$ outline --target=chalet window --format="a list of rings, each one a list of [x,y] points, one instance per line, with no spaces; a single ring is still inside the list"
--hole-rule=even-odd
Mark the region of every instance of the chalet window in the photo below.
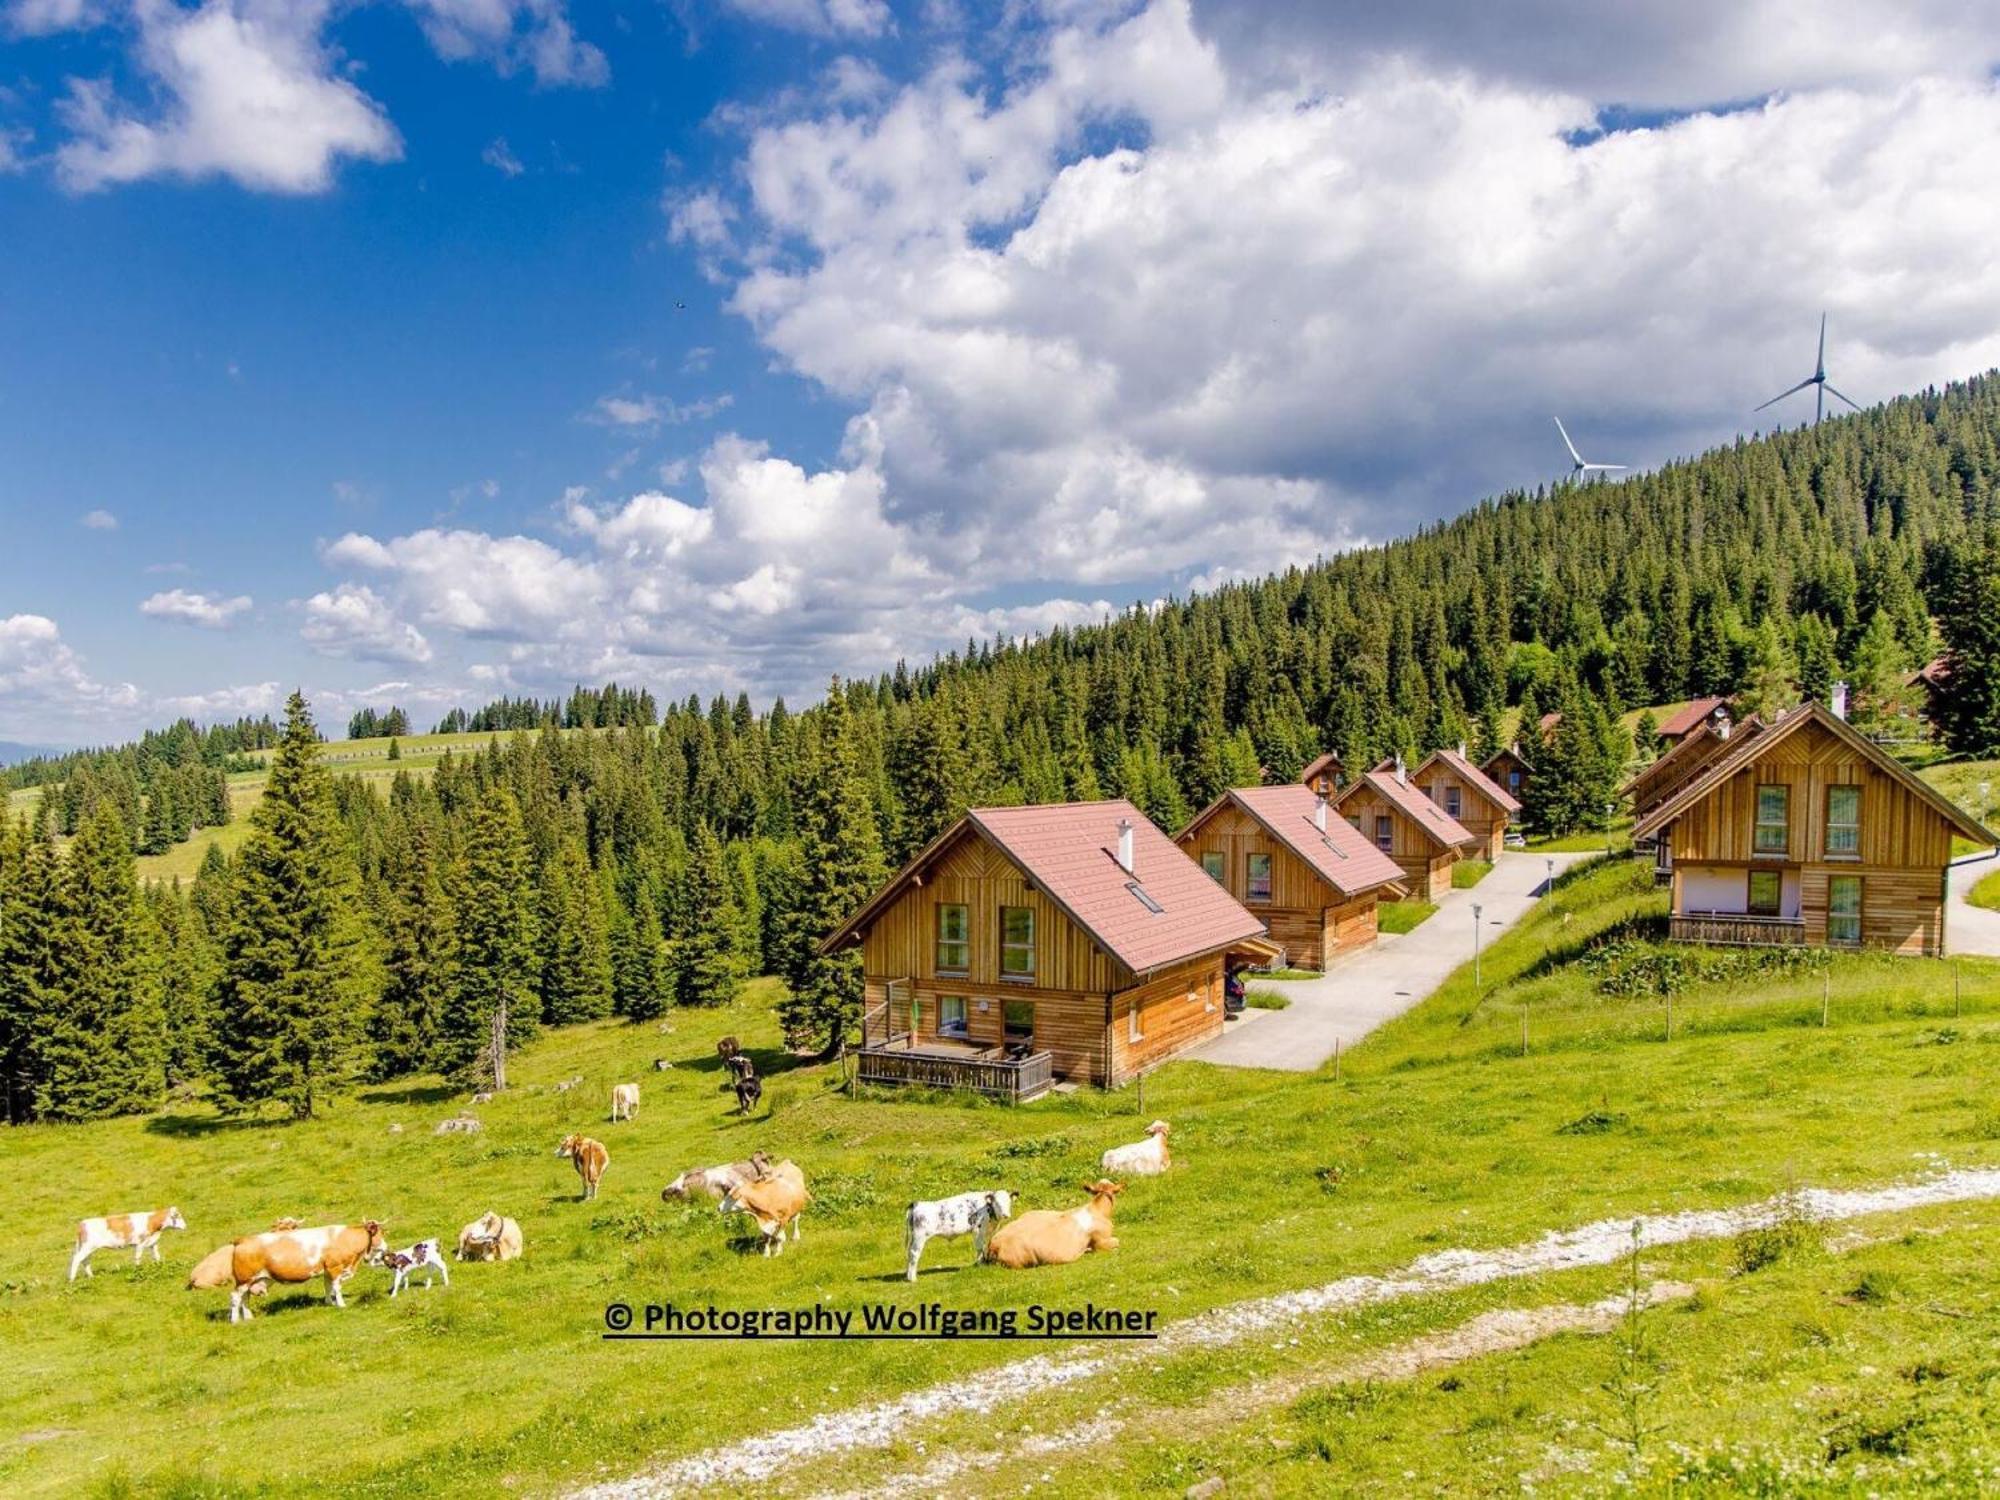
[[[1004,1041],[1009,1047],[1020,1046],[1031,1046],[1034,1038],[1034,1005],[1028,1001],[1009,1000],[1003,1004]]]
[[[1751,916],[1777,917],[1781,911],[1782,879],[1780,872],[1771,870],[1759,871],[1754,870],[1749,873],[1747,910]]]
[[[1247,857],[1246,900],[1268,902],[1272,895],[1271,854],[1251,853]]]
[[[1393,825],[1391,817],[1385,814],[1378,814],[1375,819],[1375,843],[1382,852],[1387,853],[1391,852],[1393,847]]]
[[[969,908],[966,904],[944,903],[937,906],[936,970],[940,973],[964,974],[969,972]]]
[[[1219,884],[1224,883],[1226,859],[1224,853],[1217,851],[1204,851],[1201,855],[1201,864],[1204,872]]]
[[[1135,1043],[1144,1039],[1141,1024],[1141,1009],[1136,995],[1132,1000],[1128,1014],[1128,1040]]]
[[[965,1038],[969,1033],[967,1017],[967,1000],[961,996],[944,996],[939,999],[939,1034],[946,1037]]]
[[[1036,971],[1034,912],[1028,907],[1002,907],[1001,912],[1002,941],[1001,962],[1001,976],[1010,979],[1033,979]]]
[[[1461,790],[1456,786],[1448,786],[1443,789],[1444,793],[1444,809],[1449,816],[1455,819],[1459,817],[1461,810]]]
[[[1788,812],[1789,804],[1789,788],[1784,785],[1761,785],[1756,788],[1756,807],[1752,849],[1755,855],[1785,855],[1789,848]]]
[[[1511,791],[1518,792],[1521,785],[1522,773],[1518,768],[1508,770],[1508,784]]]
[[[1859,855],[1861,789],[1857,786],[1830,786],[1827,793],[1826,832],[1826,854],[1831,857]]]
[[[1827,939],[1829,943],[1850,946],[1859,946],[1862,938],[1862,877],[1851,875],[1829,876],[1828,896]]]

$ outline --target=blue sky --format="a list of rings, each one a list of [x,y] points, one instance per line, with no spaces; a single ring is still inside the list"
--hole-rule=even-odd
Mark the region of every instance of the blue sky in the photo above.
[[[1530,5],[1503,29],[1472,4],[1406,17],[1366,8],[1141,0],[885,3],[881,0],[416,0],[0,1],[0,739],[91,742],[174,717],[264,710],[299,683],[335,725],[360,703],[403,702],[414,714],[616,675],[661,690],[811,696],[832,671],[870,671],[995,631],[1023,632],[1392,535],[1563,467],[1550,416],[1560,412],[1589,456],[1644,465],[1751,429],[1748,407],[1809,372],[1819,310],[1831,309],[1834,381],[1863,402],[1991,366],[2000,352],[2000,167],[1993,159],[2000,25],[1947,3],[1868,7],[1805,39],[1775,5]]]

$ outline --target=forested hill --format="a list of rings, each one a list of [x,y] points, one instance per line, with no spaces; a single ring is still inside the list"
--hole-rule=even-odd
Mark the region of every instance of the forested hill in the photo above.
[[[1727,688],[1766,708],[1849,679],[1861,721],[1902,718],[1907,670],[1930,656],[1935,616],[1952,664],[1945,727],[1961,749],[2000,746],[2000,380],[1989,376],[1812,428],[1739,443],[1647,476],[1500,499],[1406,540],[1026,643],[998,642],[843,685],[808,712],[756,714],[745,697],[668,704],[658,725],[636,689],[597,695],[585,732],[496,735],[434,767],[395,772],[388,793],[328,771],[305,703],[294,700],[239,855],[212,848],[192,888],[135,889],[131,850],[161,818],[151,784],[74,770],[56,799],[75,841],[59,852],[48,820],[0,830],[0,1117],[71,1118],[148,1107],[172,1084],[204,1086],[231,1108],[278,1100],[303,1114],[346,1080],[429,1069],[492,1080],[495,1058],[539,1026],[722,999],[751,971],[784,976],[783,1023],[799,1043],[835,1048],[858,1012],[857,959],[815,951],[891,867],[968,805],[1127,795],[1170,829],[1222,786],[1293,776],[1308,757],[1333,747],[1349,765],[1460,740],[1491,745],[1510,711],[1564,715],[1532,786],[1586,790],[1528,810],[1546,828],[1601,818],[1629,748],[1612,712]],[[222,756],[177,727],[177,758]],[[545,706],[514,704],[471,720],[501,725]]]

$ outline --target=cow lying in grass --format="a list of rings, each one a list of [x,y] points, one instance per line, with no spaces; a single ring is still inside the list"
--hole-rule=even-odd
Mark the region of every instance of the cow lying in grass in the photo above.
[[[766,1256],[783,1253],[785,1227],[790,1226],[795,1244],[801,1237],[800,1216],[812,1197],[805,1187],[802,1169],[787,1159],[773,1166],[763,1178],[737,1184],[724,1194],[718,1209],[723,1214],[742,1212],[753,1217],[762,1236],[762,1253]]]
[[[1067,1211],[1039,1210],[1028,1212],[997,1230],[986,1245],[985,1260],[1013,1269],[1072,1263],[1091,1251],[1108,1251],[1117,1248],[1119,1242],[1113,1230],[1112,1216],[1115,1199],[1123,1190],[1122,1185],[1104,1178],[1083,1186],[1091,1201],[1082,1207]]]
[[[571,1160],[583,1184],[582,1198],[587,1201],[596,1197],[599,1183],[608,1164],[608,1152],[601,1142],[578,1134],[571,1134],[564,1139],[555,1154]]]
[[[1167,1122],[1155,1119],[1146,1129],[1146,1140],[1137,1143],[1110,1148],[1101,1155],[1100,1170],[1107,1175],[1116,1174],[1121,1177],[1161,1175],[1171,1166],[1171,1157],[1167,1140],[1171,1128]]]
[[[230,1322],[248,1320],[253,1316],[244,1299],[264,1293],[270,1283],[300,1284],[322,1276],[326,1283],[328,1300],[336,1307],[345,1307],[341,1286],[364,1261],[379,1261],[386,1248],[379,1221],[369,1220],[358,1226],[334,1225],[253,1235],[238,1240],[230,1247],[229,1284],[232,1288]],[[190,1287],[213,1285],[219,1252],[205,1259],[190,1280]]]
[[[80,1268],[86,1276],[94,1275],[88,1260],[97,1250],[108,1248],[133,1248],[135,1268],[141,1263],[146,1252],[150,1250],[156,1263],[161,1259],[158,1242],[162,1232],[168,1229],[184,1230],[188,1227],[178,1208],[171,1206],[165,1209],[82,1219],[76,1226],[74,1250],[67,1279],[75,1281]]]
[[[395,1297],[418,1269],[423,1270],[426,1276],[425,1286],[430,1288],[436,1276],[442,1276],[445,1284],[449,1286],[449,1274],[436,1239],[425,1239],[404,1250],[386,1252],[383,1262],[394,1274],[390,1296]]]
[[[925,1244],[932,1238],[974,1236],[975,1264],[984,1257],[989,1237],[996,1227],[1012,1216],[1011,1194],[1002,1190],[960,1194],[943,1200],[912,1202],[906,1217],[907,1281],[917,1280],[918,1265]]]
[[[479,1261],[491,1260],[504,1262],[520,1258],[523,1250],[522,1234],[517,1221],[490,1211],[462,1229],[457,1241],[456,1252],[459,1259]]]
[[[761,1174],[759,1162],[754,1158],[702,1169],[689,1169],[680,1174],[662,1189],[662,1201],[686,1200],[701,1195],[720,1200],[737,1184],[757,1180]]]

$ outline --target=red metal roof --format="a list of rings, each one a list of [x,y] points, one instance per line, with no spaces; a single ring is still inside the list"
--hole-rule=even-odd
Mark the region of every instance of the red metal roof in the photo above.
[[[1345,897],[1404,880],[1401,868],[1343,818],[1330,812],[1323,831],[1313,821],[1318,796],[1308,786],[1290,784],[1231,789],[1188,825],[1190,830],[1226,801],[1233,800]]]
[[[1329,773],[1337,780],[1341,770],[1341,763],[1337,752],[1329,751],[1322,754],[1309,763],[1302,771],[1299,780],[1301,785],[1310,786],[1315,779]]]
[[[1372,771],[1365,773],[1344,792],[1338,800],[1344,803],[1356,788],[1367,785],[1402,811],[1438,844],[1457,846],[1479,842],[1475,836],[1435,804],[1415,785],[1399,779],[1393,771]]]
[[[1228,894],[1130,802],[1122,799],[1088,803],[973,809],[967,818],[1010,857],[1109,953],[1137,974],[1264,934],[1264,924]],[[1134,837],[1134,869],[1129,873],[1117,862],[1120,819],[1130,819]],[[1155,912],[1129,888],[1136,883],[1160,910]]]
[[[1689,732],[1705,721],[1716,708],[1725,704],[1726,700],[1718,695],[1694,699],[1658,726],[1656,733],[1663,738],[1676,738]]]
[[[1510,814],[1519,812],[1522,804],[1456,749],[1446,748],[1434,752],[1428,759],[1442,760],[1474,791]]]

